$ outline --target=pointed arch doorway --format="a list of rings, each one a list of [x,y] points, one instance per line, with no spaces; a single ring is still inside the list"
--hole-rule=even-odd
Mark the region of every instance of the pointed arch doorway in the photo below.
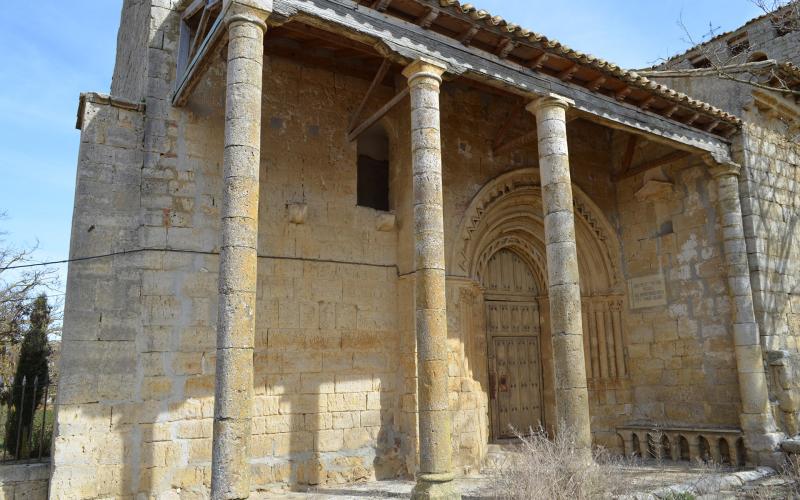
[[[550,303],[547,296],[546,257],[541,188],[537,169],[527,168],[507,172],[488,182],[475,195],[464,213],[448,265],[450,274],[473,282],[483,303],[478,319],[467,338],[468,356],[484,368],[476,372],[476,378],[485,386],[487,425],[483,429],[490,441],[509,437],[509,424],[518,429],[543,427],[550,436],[557,433],[557,423],[555,366],[563,354],[554,352],[549,322]],[[598,206],[577,186],[573,185],[573,203],[575,211],[575,227],[582,300],[583,335],[587,380],[590,389],[600,396],[597,401],[615,397],[614,390],[625,388],[628,374],[624,312],[625,288],[620,272],[619,243],[614,229]],[[514,393],[508,395],[509,414],[502,411],[503,401],[496,399],[512,389],[508,371],[500,373],[500,369],[507,368],[500,356],[508,352],[521,357],[521,337],[533,338],[524,360],[537,376],[524,382],[527,390],[539,383],[538,400],[535,392],[526,399]],[[526,406],[530,413],[524,417],[516,413]],[[599,403],[591,401],[590,412],[597,408]],[[507,377],[503,388],[499,384],[504,373]],[[512,275],[526,278],[509,282]],[[522,282],[533,283],[527,289]],[[521,362],[517,356],[514,367]],[[535,354],[538,347],[538,367]]]
[[[540,293],[540,287],[525,255],[511,247],[502,247],[490,256],[480,275],[484,298],[490,386],[490,416],[492,436],[494,440],[513,438],[516,433],[526,435],[544,426],[543,380],[541,348],[541,326],[537,297]]]

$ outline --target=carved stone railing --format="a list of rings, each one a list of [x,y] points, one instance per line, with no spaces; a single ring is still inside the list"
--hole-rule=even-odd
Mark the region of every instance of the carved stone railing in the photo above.
[[[746,454],[742,433],[739,429],[719,428],[649,426],[645,425],[630,425],[617,428],[617,432],[623,441],[625,456],[632,457],[652,458],[679,461],[701,461],[740,466],[746,464]]]

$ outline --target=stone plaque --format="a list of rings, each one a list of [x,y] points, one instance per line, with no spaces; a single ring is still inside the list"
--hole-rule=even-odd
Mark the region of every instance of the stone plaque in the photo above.
[[[629,300],[631,309],[638,309],[659,306],[665,306],[667,303],[665,283],[663,274],[660,273],[631,279],[628,281],[629,291]]]

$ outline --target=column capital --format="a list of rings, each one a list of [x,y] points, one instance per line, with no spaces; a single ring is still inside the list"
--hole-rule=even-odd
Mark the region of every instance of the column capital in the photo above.
[[[447,69],[447,65],[445,63],[432,59],[421,57],[412,62],[404,69],[402,73],[408,80],[410,86],[417,78],[425,77],[434,79],[441,83],[443,75]]]
[[[738,164],[726,159],[720,160],[709,154],[703,156],[703,161],[710,167],[709,170],[713,178],[717,178],[727,176],[739,177],[741,173],[741,166]]]
[[[267,27],[266,20],[273,10],[273,0],[226,0],[223,8],[225,25],[229,27],[232,23],[251,23],[266,31]]]
[[[565,110],[575,105],[574,100],[550,92],[549,94],[537,96],[525,107],[530,113],[537,114],[542,109],[548,107],[559,107]]]

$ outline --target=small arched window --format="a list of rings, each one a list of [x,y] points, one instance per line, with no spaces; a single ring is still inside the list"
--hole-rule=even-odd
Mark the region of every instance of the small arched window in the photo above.
[[[768,58],[767,54],[763,52],[759,51],[753,53],[748,57],[747,61],[750,62],[758,62],[767,60]]]
[[[389,140],[385,130],[377,124],[364,131],[359,137],[357,143],[357,205],[372,208],[383,211],[389,211]]]

